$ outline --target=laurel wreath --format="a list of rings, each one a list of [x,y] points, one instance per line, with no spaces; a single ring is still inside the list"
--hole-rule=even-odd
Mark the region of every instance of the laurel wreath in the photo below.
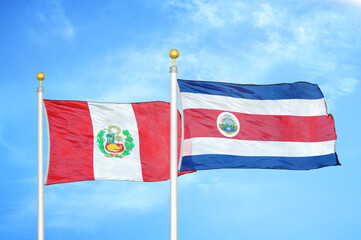
[[[125,137],[125,140],[124,145],[126,150],[123,151],[122,154],[116,156],[114,157],[121,158],[122,158],[130,154],[130,151],[134,148],[135,144],[133,143],[133,139],[131,136],[131,135],[128,130],[123,130],[122,132]],[[101,129],[97,135],[97,144],[99,148],[100,151],[107,156],[113,156],[107,152],[106,151],[104,147],[104,144],[106,140],[105,136],[106,130],[107,129]]]

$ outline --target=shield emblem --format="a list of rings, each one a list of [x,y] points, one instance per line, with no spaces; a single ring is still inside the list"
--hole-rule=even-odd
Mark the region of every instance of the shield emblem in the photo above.
[[[133,142],[133,138],[128,130],[124,129],[123,132],[118,126],[112,125],[107,128],[102,129],[98,132],[96,140],[99,150],[103,153],[105,157],[110,158],[123,158],[131,154],[131,152],[135,145]],[[108,129],[108,134],[107,132]]]
[[[125,150],[124,145],[125,144],[119,143],[111,143],[107,142],[105,146],[106,151],[113,153],[120,153],[124,151]]]

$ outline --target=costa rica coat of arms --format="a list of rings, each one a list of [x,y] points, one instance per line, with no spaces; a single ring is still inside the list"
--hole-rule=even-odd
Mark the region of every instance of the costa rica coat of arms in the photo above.
[[[135,145],[133,142],[133,138],[128,130],[121,130],[118,126],[112,125],[106,129],[102,129],[98,132],[97,137],[97,144],[99,149],[106,157],[111,158],[115,157],[118,158],[123,158],[131,154],[131,152]]]
[[[223,112],[218,116],[217,121],[217,127],[221,134],[227,137],[233,137],[237,135],[240,129],[239,128],[240,125],[238,120],[236,116],[234,114],[227,112]]]

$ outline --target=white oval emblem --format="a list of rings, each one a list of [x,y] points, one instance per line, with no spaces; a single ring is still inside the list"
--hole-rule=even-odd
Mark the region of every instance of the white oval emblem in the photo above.
[[[224,112],[220,114],[217,119],[217,126],[222,135],[226,136],[227,137],[233,137],[237,135],[239,131],[239,122],[235,115],[231,114],[233,113],[226,112]]]

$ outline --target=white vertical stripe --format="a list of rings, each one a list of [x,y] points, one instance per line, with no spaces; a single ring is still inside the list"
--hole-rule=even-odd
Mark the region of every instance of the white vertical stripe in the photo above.
[[[258,141],[242,140],[223,138],[214,138],[200,137],[198,138],[185,139],[184,144],[183,156],[210,154],[219,154],[241,156],[269,156],[292,157],[303,157],[316,156],[330,154],[335,152],[335,140],[320,142],[288,142],[266,141]]]
[[[139,147],[139,138],[137,124],[133,109],[131,104],[101,103],[88,103],[93,126],[94,142],[93,156],[94,166],[94,174],[95,180],[120,180],[139,181],[143,181],[140,158]],[[122,130],[128,130],[133,138],[133,142],[135,145],[131,152],[131,154],[121,159],[114,157],[106,157],[99,149],[97,142],[97,135],[102,128],[107,130],[110,125],[116,125]]]
[[[224,96],[205,94],[182,92],[181,95],[183,109],[199,108],[204,109],[209,109],[243,113],[249,114],[272,115],[282,115],[305,116],[314,116],[327,115],[328,113],[327,107],[324,98],[320,99],[295,99],[273,100],[258,100],[237,98]]]

